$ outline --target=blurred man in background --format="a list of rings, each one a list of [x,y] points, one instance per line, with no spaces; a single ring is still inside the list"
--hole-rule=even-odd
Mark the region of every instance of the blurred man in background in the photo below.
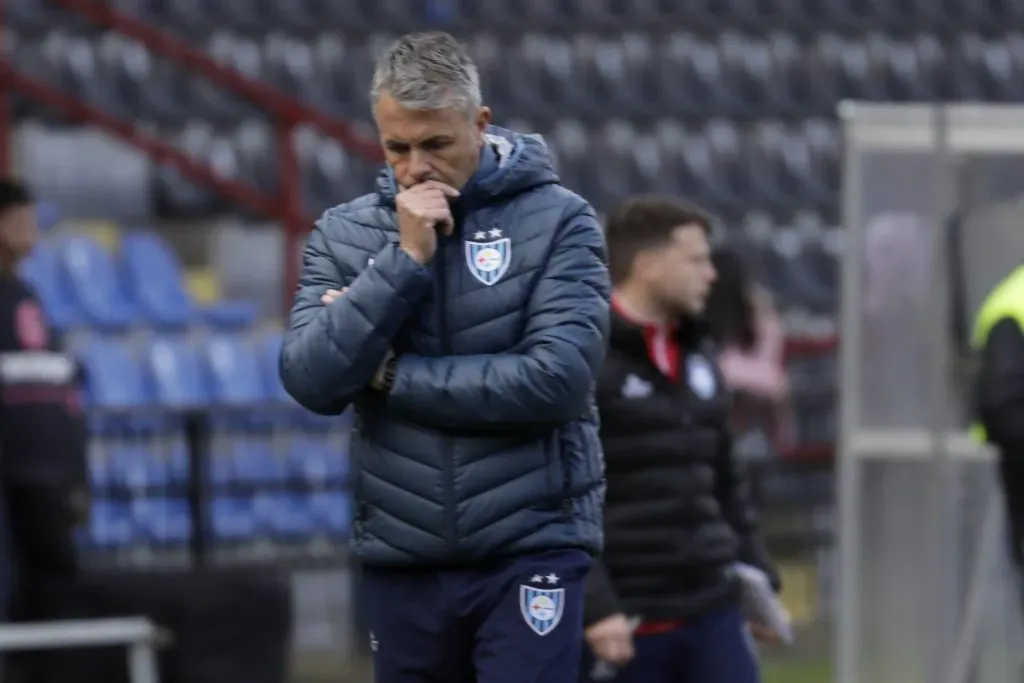
[[[665,197],[642,197],[628,201],[611,213],[606,229],[614,288],[610,346],[598,387],[601,435],[606,461],[605,553],[588,576],[585,613],[586,639],[592,654],[585,659],[581,681],[615,680],[624,683],[756,683],[759,669],[740,607],[738,582],[730,569],[739,560],[766,572],[777,591],[779,581],[758,535],[741,462],[733,456],[728,425],[731,403],[714,360],[715,351],[701,313],[715,276],[709,241],[711,219],[701,210]]]
[[[354,549],[363,562],[376,680],[385,683],[486,681],[490,683],[562,683],[576,679],[582,636],[583,580],[601,543],[602,466],[592,392],[604,350],[610,290],[601,231],[589,204],[560,185],[542,141],[490,127],[491,111],[482,105],[477,69],[462,46],[446,33],[403,36],[378,60],[370,96],[387,162],[376,192],[327,211],[311,235],[281,360],[283,384],[297,401],[316,413],[337,414],[354,404],[356,415],[352,438],[355,498]]]
[[[83,518],[87,507],[86,482],[86,425],[78,406],[78,373],[75,363],[64,352],[62,339],[48,327],[35,294],[17,274],[17,265],[31,250],[37,237],[36,204],[26,188],[11,180],[0,180],[0,477],[13,559],[13,580],[7,585],[12,591],[12,617],[21,620],[47,619],[56,607],[49,604],[55,582],[67,582],[76,575],[78,565],[73,531]]]
[[[980,356],[975,392],[978,422],[974,428],[975,435],[980,441],[992,443],[999,450],[999,471],[1006,498],[1007,516],[1010,529],[1012,556],[1018,567],[1024,567],[1024,266],[1018,268],[994,289],[983,302],[977,315],[972,337],[973,346]]]

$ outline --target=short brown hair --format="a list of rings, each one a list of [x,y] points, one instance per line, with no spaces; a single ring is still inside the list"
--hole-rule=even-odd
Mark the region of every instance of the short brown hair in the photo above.
[[[632,198],[619,205],[609,214],[606,224],[606,237],[608,248],[610,272],[614,284],[620,283],[630,276],[638,253],[664,246],[671,240],[673,231],[683,225],[696,225],[702,228],[710,235],[714,219],[710,214],[691,202],[666,196],[647,195]]]

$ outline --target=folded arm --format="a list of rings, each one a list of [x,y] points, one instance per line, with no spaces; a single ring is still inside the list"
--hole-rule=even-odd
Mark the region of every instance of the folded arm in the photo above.
[[[759,531],[757,514],[749,495],[749,480],[745,463],[732,453],[732,439],[724,438],[719,450],[716,477],[716,496],[727,520],[733,528],[740,541],[738,560],[762,570],[767,574],[774,590],[778,592],[781,588],[781,580],[764,544]]]
[[[322,414],[337,414],[343,411],[357,394],[367,388],[388,351],[392,339],[418,302],[430,288],[431,274],[392,243],[377,254],[373,263],[360,273],[336,261],[330,253],[324,222],[339,219],[324,217],[312,233],[305,251],[299,289],[291,313],[290,328],[285,336],[280,361],[280,372],[284,387],[296,401],[311,411]],[[346,294],[325,306],[320,299],[326,290],[348,287]]]
[[[528,302],[525,332],[521,343],[510,353],[478,355],[427,357],[405,354],[399,358],[387,405],[421,422],[443,428],[477,428],[489,424],[564,422],[583,415],[604,354],[609,311],[610,284],[604,257],[604,238],[592,210],[588,207],[561,225],[550,256]]]

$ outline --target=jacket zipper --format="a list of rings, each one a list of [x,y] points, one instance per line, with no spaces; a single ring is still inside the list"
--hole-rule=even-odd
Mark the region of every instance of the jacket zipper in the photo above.
[[[445,521],[447,528],[447,542],[449,554],[453,559],[458,551],[455,490],[454,477],[455,477],[454,452],[455,440],[449,435],[444,438],[444,452],[442,456],[442,468],[445,502]],[[452,355],[451,342],[449,337],[447,303],[447,267],[445,255],[450,238],[438,235],[437,259],[435,264],[438,286],[438,297],[437,301],[439,320],[439,333],[442,355],[447,356]]]

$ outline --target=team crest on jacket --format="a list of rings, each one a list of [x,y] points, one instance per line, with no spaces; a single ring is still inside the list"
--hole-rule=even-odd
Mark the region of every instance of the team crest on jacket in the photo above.
[[[499,228],[486,231],[481,231],[475,234],[476,239],[481,239],[500,237],[486,242],[476,241],[465,241],[465,252],[467,265],[470,272],[476,279],[485,285],[491,286],[496,283],[507,273],[511,259],[511,242],[509,238],[500,238],[502,232]]]
[[[708,400],[715,396],[717,385],[714,369],[708,359],[700,355],[692,355],[687,360],[687,373],[689,386],[696,396],[703,400]]]
[[[541,589],[526,585],[520,585],[520,606],[522,615],[528,626],[539,636],[545,636],[556,628],[560,622],[564,613],[565,588],[553,589]]]

